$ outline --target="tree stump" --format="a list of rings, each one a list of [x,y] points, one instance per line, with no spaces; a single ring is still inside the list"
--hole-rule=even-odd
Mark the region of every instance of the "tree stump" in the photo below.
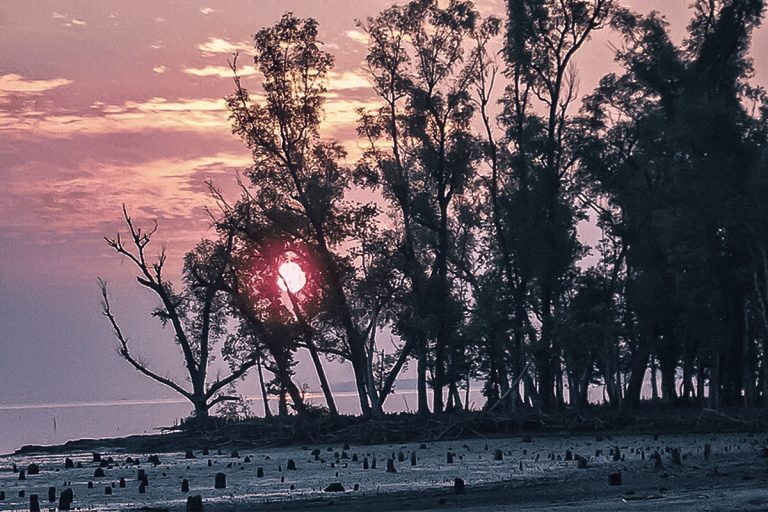
[[[398,451],[397,458],[398,462],[404,462],[405,460],[405,455],[402,451]]]
[[[93,476],[93,478],[101,478],[105,477],[105,473],[103,469],[100,467],[99,467],[95,469]]]
[[[410,462],[411,466],[415,466],[417,465],[417,461],[416,452],[411,452],[410,458]]]
[[[181,491],[182,493],[186,493],[189,492],[189,483],[188,479],[183,479],[181,483]]]
[[[588,462],[586,458],[582,456],[577,456],[577,469],[587,469],[588,467]]]
[[[24,469],[20,469],[22,470],[19,470],[18,480],[22,481],[25,480],[26,480],[26,473]]]
[[[95,452],[93,452],[92,455],[92,461],[95,462],[101,462],[102,458],[100,454]]]
[[[503,461],[503,451],[499,449],[498,449],[494,451],[494,460],[497,461]]]
[[[621,459],[621,452],[618,446],[617,445],[613,451],[613,461],[616,462],[620,461]]]
[[[65,464],[64,462],[65,469],[73,469],[75,466],[73,460],[70,458],[65,458]]]
[[[263,478],[264,476],[264,471],[263,467],[258,467],[256,473],[257,478]]]
[[[457,494],[463,494],[465,490],[465,483],[463,479],[458,477],[454,479],[454,493]]]
[[[619,486],[623,485],[622,478],[622,474],[619,470],[619,472],[616,472],[609,474],[609,485],[612,486]]]
[[[5,499],[5,491],[0,491],[0,501],[4,501]]]
[[[201,495],[197,495],[188,497],[186,505],[186,512],[203,512],[203,504]]]
[[[105,495],[112,495],[113,493],[112,487],[110,486],[105,486],[105,492],[104,490]]]
[[[30,494],[29,499],[29,511],[32,512],[40,512],[40,508],[39,499],[37,494]]]
[[[397,473],[397,469],[395,467],[394,461],[392,458],[388,458],[387,461],[386,473]]]
[[[446,463],[448,464],[452,464],[454,461],[454,456],[452,452],[450,451],[448,451],[446,455]]]
[[[293,459],[289,459],[287,463],[286,468],[288,470],[296,471],[297,469],[295,461]]]
[[[328,485],[324,490],[324,492],[344,492],[345,490],[344,486],[340,483],[339,482],[335,482]]]
[[[121,477],[118,484],[120,488],[125,488],[126,486],[126,482],[124,477]]]
[[[231,453],[231,458],[240,458],[240,455],[238,450],[233,450]]]
[[[682,457],[681,452],[679,448],[672,448],[670,452],[671,453],[672,463],[676,465],[682,465]]]
[[[88,489],[93,489],[94,487],[93,481],[88,481],[87,486]]]
[[[376,469],[377,465],[377,461],[375,455],[372,459],[371,465],[371,469]]]
[[[139,494],[145,494],[146,492],[146,485],[142,482],[139,486],[138,490]]]
[[[224,473],[218,472],[220,473],[216,473],[215,478],[214,488],[217,489],[222,489],[226,488],[226,476]]]
[[[52,486],[51,485],[48,489],[48,502],[52,503],[56,501],[56,487]]]
[[[186,450],[185,453],[185,459],[194,459],[197,457],[193,454],[195,453],[191,450]]]
[[[571,450],[566,450],[564,460],[567,461],[573,461],[573,454]]]
[[[711,445],[708,443],[707,442],[704,446],[704,459],[708,461],[711,454]]]
[[[74,494],[71,488],[67,488],[60,493],[59,500],[58,509],[61,511],[69,511],[74,500]]]
[[[156,455],[150,455],[147,460],[148,460],[148,463],[152,464],[155,466],[160,465],[160,461],[159,456],[155,454]]]
[[[369,463],[369,461],[367,457],[364,457],[363,462],[363,466],[361,467],[365,470],[367,470],[370,468]]]

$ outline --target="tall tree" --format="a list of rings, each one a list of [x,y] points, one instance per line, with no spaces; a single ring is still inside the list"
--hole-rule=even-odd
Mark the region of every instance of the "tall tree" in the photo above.
[[[444,409],[444,386],[451,386],[449,349],[456,316],[452,313],[455,300],[449,275],[450,255],[454,245],[452,225],[455,199],[462,195],[473,173],[479,151],[470,126],[475,111],[469,94],[475,67],[470,58],[474,32],[479,29],[481,19],[470,1],[451,0],[442,6],[435,0],[415,0],[401,6],[394,6],[367,20],[361,27],[369,34],[369,48],[366,60],[374,88],[382,103],[380,108],[362,115],[359,132],[370,144],[357,169],[362,183],[381,191],[402,226],[399,242],[400,270],[407,279],[409,290],[396,324],[396,331],[405,341],[396,364],[403,365],[408,357],[415,356],[418,361],[418,411],[428,412],[426,388],[428,365],[433,364],[434,413]]]
[[[613,6],[612,0],[581,1],[507,0],[508,20],[504,55],[507,63],[506,74],[509,79],[503,102],[504,110],[502,118],[506,131],[502,144],[505,157],[504,169],[496,173],[490,184],[497,248],[514,304],[516,371],[520,371],[523,336],[527,334],[533,354],[538,378],[538,405],[546,411],[563,400],[561,346],[554,329],[577,260],[582,250],[576,236],[575,224],[580,217],[574,202],[574,191],[569,185],[575,161],[569,141],[574,127],[568,112],[576,96],[576,82],[573,59],[594,31],[604,26]]]
[[[368,375],[364,321],[359,318],[350,298],[354,273],[350,259],[343,246],[353,240],[357,230],[376,214],[374,205],[354,205],[344,200],[352,175],[341,163],[345,156],[343,148],[336,142],[322,139],[318,134],[323,112],[326,75],[334,63],[331,55],[321,50],[317,37],[317,21],[310,19],[298,19],[289,13],[273,26],[260,30],[254,37],[255,63],[262,79],[263,100],[253,102],[236,75],[236,90],[228,100],[234,132],[243,139],[253,155],[254,165],[247,173],[253,193],[251,206],[274,229],[301,245],[309,269],[318,278],[325,303],[323,309],[328,325],[337,330],[341,344],[337,352],[350,362],[354,371],[361,411],[366,415],[372,413],[368,390]]]
[[[654,13],[644,17],[619,9],[612,24],[625,35],[626,45],[616,56],[626,71],[623,76],[607,75],[586,105],[589,138],[584,165],[611,203],[621,211],[619,228],[625,241],[628,286],[627,295],[640,333],[628,393],[630,402],[637,403],[649,353],[655,353],[661,365],[663,398],[674,402],[678,397],[676,386],[679,365],[683,370],[683,396],[703,398],[704,379],[709,378],[709,403],[737,402],[752,375],[746,378],[742,369],[748,335],[745,319],[751,290],[749,273],[752,237],[749,233],[750,186],[759,166],[758,144],[749,136],[757,121],[743,107],[754,91],[746,84],[751,69],[747,55],[752,30],[760,21],[764,7],[761,0],[696,1],[688,39],[679,47],[668,36],[666,21]],[[694,366],[698,367],[699,392],[693,389]]]

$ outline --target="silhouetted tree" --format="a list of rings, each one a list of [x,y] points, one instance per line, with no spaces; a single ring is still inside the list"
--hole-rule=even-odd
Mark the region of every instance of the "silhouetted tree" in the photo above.
[[[186,255],[183,275],[184,287],[182,292],[175,292],[170,282],[166,281],[163,274],[166,257],[164,249],[155,261],[148,260],[147,249],[157,228],[157,223],[150,231],[144,231],[136,226],[124,206],[123,215],[130,234],[127,241],[119,234],[114,238],[104,238],[113,250],[133,263],[140,272],[136,279],[140,285],[152,291],[162,303],[153,313],[165,325],[171,324],[177,345],[183,353],[183,360],[191,385],[191,389],[151,369],[148,363],[130,352],[128,340],[118,325],[109,300],[106,281],[99,280],[102,297],[102,311],[108,320],[119,343],[119,354],[134,368],[151,379],[172,389],[193,403],[195,419],[204,419],[208,416],[210,408],[219,403],[238,398],[221,393],[225,388],[239,379],[257,362],[254,358],[245,358],[232,367],[229,374],[209,383],[208,374],[212,348],[226,335],[226,323],[228,317],[226,295],[222,292],[223,278],[230,264],[231,245],[228,240],[221,244],[206,239]]]

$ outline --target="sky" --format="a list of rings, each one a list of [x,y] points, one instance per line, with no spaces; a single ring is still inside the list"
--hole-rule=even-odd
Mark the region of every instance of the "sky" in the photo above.
[[[177,272],[183,254],[210,231],[205,205],[213,205],[204,182],[210,179],[227,193],[234,193],[236,172],[249,165],[249,154],[231,132],[223,99],[233,89],[227,60],[238,50],[245,87],[258,87],[249,52],[251,33],[278,20],[285,10],[320,21],[320,38],[337,61],[330,79],[324,135],[341,140],[353,158],[360,150],[354,138],[356,108],[376,104],[361,66],[365,53],[365,35],[356,28],[355,20],[373,16],[391,1],[327,0],[122,1],[4,0],[0,5],[0,299],[0,404],[47,403],[166,397],[170,392],[140,376],[119,358],[107,321],[100,315],[98,275],[109,281],[116,315],[136,351],[152,361],[154,369],[181,376],[175,345],[149,314],[156,300],[134,282],[134,270],[107,247],[102,239],[122,229],[120,207],[124,203],[140,224],[158,220],[157,247],[166,243],[172,272]],[[602,75],[614,69],[611,45],[620,45],[619,36],[603,30],[590,41],[577,60],[581,95],[589,93]],[[623,5],[645,12],[655,8],[668,16],[677,41],[684,36],[690,0],[624,0]],[[755,83],[768,85],[768,35],[763,27],[754,37]],[[482,13],[504,16],[502,0],[477,0]],[[348,381],[348,368],[332,368],[333,382]],[[298,379],[314,384],[311,368],[304,364]]]

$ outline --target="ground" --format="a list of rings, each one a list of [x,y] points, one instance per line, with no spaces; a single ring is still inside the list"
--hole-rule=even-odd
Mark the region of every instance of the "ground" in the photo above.
[[[194,458],[185,458],[185,452],[159,453],[159,466],[148,462],[149,453],[129,453],[106,448],[100,450],[105,477],[93,476],[99,464],[90,453],[24,454],[0,458],[0,492],[6,492],[0,510],[28,510],[29,494],[38,493],[43,510],[48,504],[48,486],[56,486],[57,496],[65,487],[74,489],[74,507],[93,510],[163,509],[185,510],[187,496],[201,494],[206,511],[299,510],[319,508],[330,511],[460,510],[464,511],[541,510],[563,511],[768,510],[768,461],[765,457],[768,435],[751,433],[682,435],[554,435],[369,445],[338,443],[283,447],[243,448],[233,455],[231,447],[204,455],[201,446],[192,446]],[[30,462],[40,465],[40,473],[21,481],[11,465],[23,470]],[[149,481],[145,494],[138,493],[137,470],[144,469]],[[227,489],[214,489],[214,477],[220,471],[227,475]],[[334,481],[344,485],[344,493],[323,492]],[[465,493],[454,494],[454,478],[465,480]],[[621,486],[609,486],[609,474],[621,472]],[[386,473],[387,458],[393,458],[397,473]],[[64,469],[67,455],[82,467]],[[181,479],[189,480],[190,493],[181,492]],[[587,458],[587,469],[578,469],[577,458]],[[363,469],[366,457],[370,466],[376,457],[376,469]],[[656,451],[662,457],[659,469],[652,457]],[[297,470],[287,470],[289,458],[295,462]],[[677,448],[681,455],[678,465],[672,454]],[[703,455],[707,444],[711,447],[709,458]],[[105,488],[114,485],[111,495],[105,495]],[[264,477],[257,477],[258,468],[263,468]],[[120,479],[125,478],[126,488],[119,487]],[[453,463],[447,462],[449,452],[453,454]],[[413,452],[416,464],[410,464]]]

